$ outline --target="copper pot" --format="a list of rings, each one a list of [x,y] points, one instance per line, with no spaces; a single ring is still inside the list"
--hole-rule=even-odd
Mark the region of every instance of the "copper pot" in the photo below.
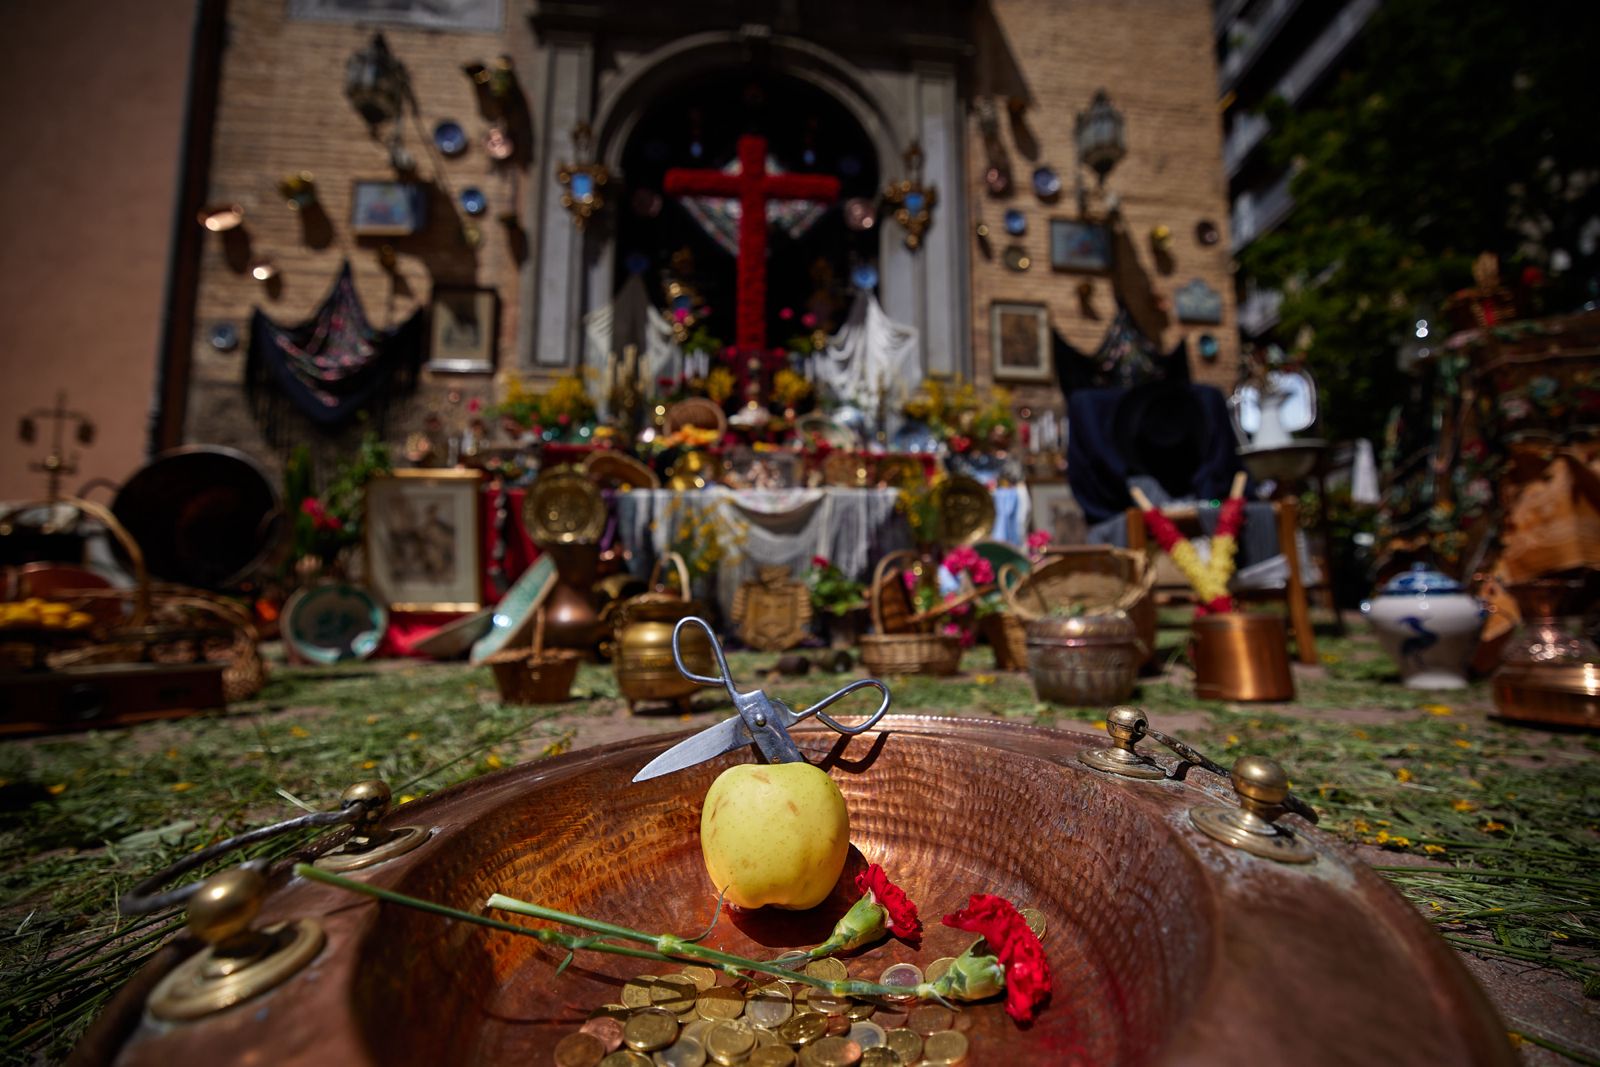
[[[1048,616],[1027,622],[1026,633],[1027,662],[1036,693],[1040,699],[1071,706],[1098,706],[1114,704],[1126,700],[1133,690],[1139,666],[1145,656],[1145,647],[1138,637],[1136,624],[1122,611],[1068,617]]]
[[[632,708],[640,701],[686,702],[699,687],[676,668],[672,648],[673,631],[678,621],[693,615],[704,615],[703,607],[688,597],[689,575],[681,557],[669,552],[659,560],[651,576],[652,589],[657,587],[661,565],[670,561],[678,571],[681,594],[651,591],[632,598],[619,608],[616,615],[617,639],[614,663],[619,689]],[[685,665],[696,673],[709,676],[718,673],[704,629],[689,626],[683,633],[679,644]]]
[[[592,653],[604,630],[590,592],[596,580],[600,547],[594,543],[575,542],[568,544],[549,544],[542,546],[553,558],[557,568],[557,583],[546,600],[547,619],[545,640],[547,645]]]
[[[1287,627],[1282,616],[1231,612],[1195,618],[1192,628],[1191,657],[1195,672],[1195,690],[1197,698],[1236,701],[1284,701],[1293,699],[1295,691],[1287,650]]]

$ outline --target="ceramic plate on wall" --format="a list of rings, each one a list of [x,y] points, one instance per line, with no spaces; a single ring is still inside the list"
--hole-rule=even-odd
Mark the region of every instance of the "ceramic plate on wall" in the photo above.
[[[1021,236],[1027,232],[1027,220],[1023,213],[1016,209],[1010,209],[1005,212],[1004,219],[1004,226],[1007,233],[1012,236]]]
[[[464,130],[457,122],[447,120],[439,123],[435,126],[433,134],[435,143],[442,154],[451,158],[459,156],[467,150],[468,139]]]
[[[1032,183],[1036,196],[1042,200],[1049,201],[1054,199],[1060,195],[1062,188],[1062,182],[1059,176],[1053,168],[1046,166],[1041,166],[1033,172]]]
[[[1003,255],[1003,261],[1007,268],[1015,272],[1025,272],[1031,268],[1031,260],[1021,245],[1012,245],[1007,247]]]
[[[487,208],[487,199],[481,190],[475,187],[467,187],[460,193],[460,201],[463,209],[469,216],[481,216]]]

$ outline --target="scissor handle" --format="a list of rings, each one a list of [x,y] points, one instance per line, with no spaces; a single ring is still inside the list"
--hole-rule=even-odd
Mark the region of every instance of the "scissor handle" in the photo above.
[[[890,692],[885,683],[877,679],[861,679],[847,685],[800,712],[795,713],[795,722],[815,714],[824,724],[839,733],[852,736],[860,734],[874,727],[888,711],[891,701]],[[850,693],[865,687],[877,688],[884,696],[877,710],[865,722],[853,727],[848,727],[821,711]]]
[[[705,620],[696,616],[688,616],[678,621],[674,628],[672,638],[672,649],[675,666],[684,677],[701,685],[723,685],[736,704],[740,695],[733,684],[732,675],[720,643],[715,633]],[[681,654],[680,635],[684,627],[692,623],[705,631],[721,673],[721,677],[711,677],[695,674],[687,667]]]

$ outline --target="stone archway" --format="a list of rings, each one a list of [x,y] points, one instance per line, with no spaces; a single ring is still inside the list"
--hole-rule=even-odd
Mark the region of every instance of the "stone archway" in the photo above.
[[[767,68],[810,83],[833,97],[862,125],[877,152],[879,172],[886,177],[902,174],[901,154],[912,140],[920,141],[926,155],[925,177],[939,188],[940,208],[921,252],[907,251],[899,228],[885,221],[879,228],[880,299],[891,318],[917,326],[925,340],[924,363],[932,373],[971,373],[963,153],[963,120],[953,65],[920,64],[911,69],[862,67],[833,52],[794,36],[745,31],[703,33],[668,40],[646,53],[624,61],[597,97],[582,92],[569,100],[572,114],[586,116],[595,132],[595,158],[619,169],[624,145],[651,98],[663,88],[717,69],[748,65],[754,59]],[[524,293],[537,307],[525,336],[524,354],[534,365],[572,367],[578,362],[582,316],[610,302],[616,248],[606,227],[594,228],[580,236],[551,230],[566,224],[557,189],[547,176],[534,208],[544,227],[538,259],[524,285]],[[571,73],[594,83],[594,45],[570,41],[557,44],[572,49]],[[571,126],[547,108],[543,127],[553,133]],[[552,70],[552,85],[563,78]]]

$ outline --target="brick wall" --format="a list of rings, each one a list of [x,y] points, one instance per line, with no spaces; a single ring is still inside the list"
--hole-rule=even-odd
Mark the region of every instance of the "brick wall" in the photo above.
[[[1009,197],[995,198],[981,190],[988,160],[975,116],[968,125],[968,144],[974,363],[977,380],[991,381],[990,306],[995,300],[1046,304],[1052,326],[1080,350],[1093,351],[1115,311],[1113,277],[1051,271],[1049,263],[1049,219],[1077,216],[1073,185],[1075,115],[1088,107],[1096,89],[1105,88],[1126,122],[1127,155],[1109,176],[1104,191],[1120,196],[1120,259],[1114,281],[1168,348],[1187,336],[1194,378],[1228,388],[1233,384],[1237,359],[1235,314],[1226,245],[1201,246],[1195,238],[1196,223],[1209,219],[1226,235],[1228,218],[1211,31],[1211,4],[1195,0],[992,0],[993,23],[981,15],[974,89],[998,95],[999,127],[1016,188]],[[1223,323],[1204,326],[1178,323],[1171,299],[1178,287],[1197,276],[1224,296]],[[1043,204],[1031,190],[1031,173],[1040,162],[1055,167],[1067,186],[1055,204]],[[1026,155],[1028,136],[1016,136],[1005,105],[1011,95],[1030,99],[1021,125],[1038,145],[1036,160]],[[1172,232],[1170,273],[1160,270],[1148,235],[1159,224]],[[1014,273],[1003,264],[1004,249],[1012,242],[1021,244],[1033,263],[1026,273]],[[1026,235],[1011,239],[1001,223],[1007,208],[1021,209],[1028,222]],[[1017,388],[1019,399],[1060,405],[1054,386]],[[1209,332],[1220,341],[1220,355],[1210,364],[1198,358],[1197,338]],[[1082,280],[1091,283],[1094,318],[1085,316],[1076,290]],[[974,233],[979,218],[989,226],[992,257],[984,257]],[[1165,312],[1149,307],[1151,294],[1166,301]],[[1091,214],[1104,205],[1091,195]],[[1095,177],[1084,169],[1092,193]]]
[[[365,123],[344,98],[346,58],[367,44],[373,27],[285,20],[283,0],[230,0],[208,199],[244,206],[250,256],[268,256],[278,265],[281,287],[273,291],[251,277],[217,235],[207,234],[203,249],[185,438],[192,442],[231,444],[264,458],[269,452],[244,404],[244,340],[235,352],[217,353],[207,341],[213,324],[233,322],[244,339],[252,309],[259,306],[280,323],[300,322],[323,299],[343,259],[352,262],[357,289],[375,326],[397,325],[428,299],[435,284],[493,287],[501,294],[499,365],[513,365],[518,267],[504,226],[494,219],[502,199],[512,194],[505,177],[495,174],[481,144],[488,125],[480,115],[471,81],[461,72],[463,62],[491,60],[508,49],[504,34],[439,33],[383,26],[388,45],[409,72],[421,119],[405,121],[405,144],[417,161],[418,179],[436,184],[425,233],[407,238],[356,238],[349,228],[351,182],[358,178],[393,178],[386,147],[369,136]],[[460,420],[467,398],[490,395],[488,375],[427,375],[414,401],[391,413],[390,436],[398,438],[433,409]],[[283,175],[304,170],[312,172],[332,234],[307,234],[276,188]],[[457,195],[474,184],[489,196],[490,211],[474,220],[484,238],[475,250],[463,238]],[[446,117],[462,124],[472,143],[467,153],[445,160],[433,148],[432,127]],[[379,247],[386,242],[396,249],[399,264],[392,277],[379,262]],[[521,18],[515,2],[506,4],[508,20]]]

